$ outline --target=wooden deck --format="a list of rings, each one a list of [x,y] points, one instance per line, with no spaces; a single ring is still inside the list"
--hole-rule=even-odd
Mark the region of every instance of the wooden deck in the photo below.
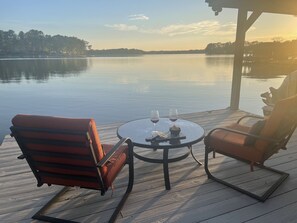
[[[191,156],[179,162],[170,164],[169,170],[172,189],[168,192],[164,188],[162,165],[148,163],[135,159],[135,180],[133,190],[116,222],[237,222],[296,222],[297,216],[297,134],[295,133],[288,145],[288,150],[280,152],[267,161],[266,165],[288,172],[290,176],[264,204],[211,180],[208,180],[203,167],[198,165]],[[20,151],[13,138],[6,137],[0,148],[0,222],[32,222],[31,216],[62,188],[57,186],[36,188],[36,181],[25,160],[17,160]],[[61,197],[47,212],[51,215],[81,222],[106,222],[124,191],[127,180],[127,168],[125,167],[115,183],[115,190],[102,196],[96,191],[74,188]],[[255,171],[252,177],[248,166],[237,161],[223,156],[210,160],[210,169],[236,183],[260,192],[276,177],[264,171]],[[246,113],[241,111],[233,112],[226,110],[216,110],[218,111],[196,113],[183,115],[182,118],[193,121],[201,125],[207,132],[214,127],[232,122]],[[117,142],[116,129],[121,123],[108,125],[98,126],[102,142]],[[203,141],[193,146],[194,153],[199,160],[204,161],[204,150]],[[153,151],[146,149],[135,148],[137,152],[150,156],[160,156],[162,151]],[[174,156],[184,151],[174,149],[170,154]]]

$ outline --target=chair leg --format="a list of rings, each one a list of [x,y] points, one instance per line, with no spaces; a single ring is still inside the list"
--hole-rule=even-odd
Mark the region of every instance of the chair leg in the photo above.
[[[133,148],[131,149],[129,149],[129,161],[128,166],[129,164],[129,180],[127,188],[125,193],[109,220],[109,223],[112,223],[116,221],[118,215],[122,209],[129,195],[132,190],[134,181],[134,171]]]
[[[289,174],[263,165],[253,164],[260,168],[268,170],[275,173],[280,174],[280,176],[278,180],[269,188],[268,188],[262,196],[260,196],[249,191],[243,189],[225,181],[216,177],[211,174],[208,168],[208,153],[210,153],[211,152],[209,148],[206,147],[205,150],[205,160],[204,167],[207,174],[208,178],[223,184],[240,192],[249,196],[262,202],[266,202],[264,201],[276,190],[289,175]]]
[[[59,192],[48,202],[37,212],[32,216],[32,219],[34,219],[48,222],[57,223],[77,223],[74,221],[72,221],[58,218],[47,216],[43,214],[57,199],[67,191],[69,187],[65,187]]]
[[[75,221],[74,221],[57,218],[48,216],[43,214],[57,199],[67,191],[69,187],[65,187],[59,192],[47,203],[36,213],[32,216],[32,219],[55,223],[79,223]],[[123,197],[116,208],[108,222],[111,223],[115,222],[116,219],[118,215],[122,209],[131,191],[132,191],[134,179],[134,172],[133,159],[133,155],[132,157],[132,161],[130,161],[129,166],[129,180],[127,188],[125,193]]]
[[[113,223],[122,209],[129,195],[132,190],[134,181],[134,168],[133,153],[133,149],[131,149],[131,153],[129,150],[129,159],[128,163],[129,167],[129,179],[127,188],[125,193],[123,197],[116,208],[110,219],[109,218],[109,223]],[[77,223],[77,222],[69,220],[61,219],[44,215],[43,213],[62,195],[67,191],[69,187],[65,187],[58,193],[47,203],[35,214],[33,215],[32,219],[55,223]]]

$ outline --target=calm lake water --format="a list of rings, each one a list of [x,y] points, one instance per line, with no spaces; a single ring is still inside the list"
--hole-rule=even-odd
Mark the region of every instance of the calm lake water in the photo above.
[[[108,123],[131,120],[148,117],[151,109],[159,109],[161,117],[168,115],[169,108],[177,108],[180,113],[187,113],[225,108],[229,106],[230,100],[233,63],[233,56],[178,55],[149,55],[138,57],[118,57],[75,59],[0,59],[0,142],[4,135],[9,134],[10,121],[17,113],[74,117],[93,117],[98,125]],[[263,104],[259,95],[271,86],[278,87],[285,76],[254,78],[253,70],[246,68],[242,83],[240,105],[241,109],[262,115],[261,108]]]

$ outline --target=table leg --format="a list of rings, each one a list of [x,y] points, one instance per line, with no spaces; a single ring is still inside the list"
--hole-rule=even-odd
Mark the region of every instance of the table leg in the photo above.
[[[169,175],[168,160],[168,149],[163,149],[163,170],[164,174],[165,186],[166,190],[170,190],[171,189]]]
[[[201,161],[197,160],[193,153],[191,144],[190,146],[188,146],[189,149],[193,158],[199,165],[203,165]]]

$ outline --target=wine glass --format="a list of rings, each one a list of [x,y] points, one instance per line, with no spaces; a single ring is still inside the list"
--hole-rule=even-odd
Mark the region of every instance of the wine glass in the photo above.
[[[177,109],[170,109],[169,112],[169,118],[170,120],[173,124],[174,127],[174,123],[178,118],[178,113]]]
[[[159,111],[157,110],[152,110],[151,113],[150,119],[152,123],[153,121],[154,126],[154,130],[153,133],[156,132],[156,124],[159,120]]]

